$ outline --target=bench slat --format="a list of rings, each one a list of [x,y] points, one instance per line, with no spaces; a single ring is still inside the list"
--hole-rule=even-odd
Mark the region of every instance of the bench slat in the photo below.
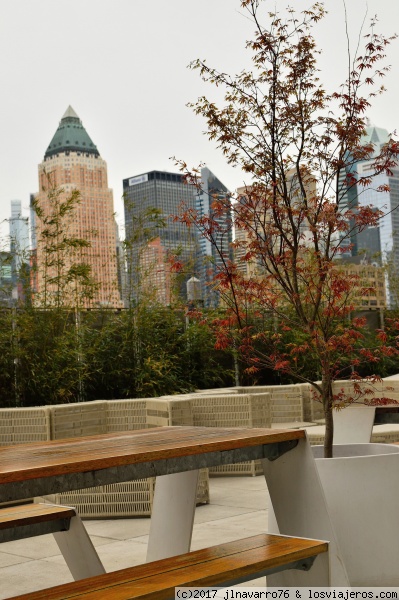
[[[70,522],[72,518],[76,517],[76,511],[73,507],[55,506],[50,504],[40,503],[11,506],[0,510],[0,542],[2,543],[52,533],[69,531],[70,526]]]
[[[34,524],[64,518],[73,518],[77,512],[72,508],[41,503],[31,504],[8,507],[0,510],[0,530],[21,526]]]
[[[75,580],[106,573],[104,568],[76,510],[72,507],[66,507],[43,503],[11,506],[0,510],[0,542],[5,542],[23,539],[48,534],[53,534],[56,542]]]
[[[262,575],[269,571],[318,555],[329,550],[326,542],[265,534],[260,535],[145,564],[87,579],[16,597],[12,600],[71,600],[75,599],[88,600],[165,600],[174,597],[174,588],[181,586],[211,586],[222,585],[239,579],[248,580]]]

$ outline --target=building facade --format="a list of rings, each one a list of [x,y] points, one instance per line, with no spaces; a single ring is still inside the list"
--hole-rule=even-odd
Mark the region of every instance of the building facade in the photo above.
[[[183,205],[190,209],[195,209],[195,188],[185,183],[182,174],[159,171],[146,172],[123,180],[127,259],[127,287],[126,300],[128,304],[137,300],[142,292],[152,287],[154,291],[154,298],[162,299],[166,304],[170,304],[172,293],[170,259],[173,255],[182,265],[182,273],[177,292],[185,297],[185,282],[195,274],[198,251],[198,237],[194,230],[174,219],[180,212]],[[157,290],[153,288],[155,282]]]
[[[81,295],[81,305],[87,307],[101,306],[110,307],[121,307],[121,301],[118,286],[118,273],[116,252],[117,244],[112,190],[108,188],[107,167],[98,150],[87,133],[79,117],[72,108],[68,107],[45,153],[43,162],[39,165],[39,191],[32,200],[35,207],[34,216],[35,223],[33,240],[36,265],[35,284],[35,296],[39,305],[46,285],[47,301],[51,300],[51,293],[56,294],[55,285],[51,283],[57,274],[49,264],[46,247],[46,218],[50,218],[52,207],[51,196],[61,193],[58,199],[62,202],[77,189],[80,195],[72,213],[66,218],[62,225],[69,240],[84,240],[88,243],[75,251],[71,243],[68,251],[62,255],[62,265],[64,276],[72,278],[73,272],[78,273],[75,265],[86,265],[86,272],[81,271],[81,276],[91,277],[93,284],[90,294]],[[75,278],[64,290],[63,304],[76,303],[78,287],[83,285]]]
[[[11,216],[9,220],[10,247],[12,280],[13,288],[13,296],[16,301],[23,301],[29,271],[30,257],[29,222],[29,218],[22,215],[22,204],[20,200],[11,200]]]
[[[230,193],[226,187],[207,167],[202,167],[201,172],[201,186],[196,192],[196,206],[197,214],[201,217],[210,217],[214,224],[212,235],[212,242],[202,235],[199,239],[199,248],[198,275],[202,285],[203,304],[208,307],[216,307],[219,303],[219,296],[215,281],[215,277],[219,271],[223,271],[223,264],[233,259],[232,245],[233,237],[233,223],[231,209]]]
[[[374,158],[372,156],[369,160],[359,161],[351,169],[356,178],[372,176],[372,182],[369,186],[355,185],[346,190],[343,177],[341,181],[342,197],[341,203],[343,212],[348,208],[355,212],[357,207],[371,206],[382,213],[378,226],[368,226],[359,231],[354,228],[350,240],[346,241],[348,248],[344,255],[346,257],[362,257],[363,261],[375,266],[388,265],[387,276],[387,301],[391,306],[398,305],[399,296],[397,287],[393,282],[398,279],[399,267],[399,166],[393,168],[391,174],[380,173],[375,176],[373,166]],[[374,147],[374,156],[378,155],[384,145],[388,143],[390,136],[387,130],[373,126],[368,126],[364,138],[364,143],[372,143]],[[386,185],[389,191],[379,191]]]
[[[0,251],[0,307],[13,307],[16,303],[16,299],[14,295],[14,289],[12,273],[12,264],[13,264],[11,252],[4,251]]]
[[[355,311],[360,311],[381,310],[386,308],[387,299],[386,298],[386,292],[385,271],[379,266],[370,264],[359,256],[351,258],[344,258],[337,264],[342,271],[348,276],[355,276],[357,282],[354,286],[351,300],[353,304]]]
[[[13,278],[16,279],[23,264],[29,264],[29,258],[30,243],[29,238],[29,218],[22,215],[22,208],[20,200],[11,200],[11,216],[9,220],[10,246],[10,250],[13,257]]]
[[[171,304],[173,293],[178,293],[187,301],[187,281],[196,281],[196,303],[209,307],[218,305],[219,301],[218,293],[213,281],[224,259],[232,259],[232,221],[230,209],[230,192],[208,168],[204,166],[201,170],[201,184],[199,189],[192,185],[187,184],[181,174],[157,171],[152,171],[123,180],[124,192],[128,282],[130,299],[137,297],[138,290],[154,289],[154,297],[167,304]],[[189,227],[175,218],[183,210],[195,210],[199,217],[210,216],[216,223],[214,244],[201,235],[195,227]],[[181,279],[177,286],[172,280],[169,257],[174,255],[183,268]],[[227,208],[223,213],[215,212],[213,204],[219,200]]]
[[[257,267],[256,259],[248,260],[244,260],[244,258],[247,253],[247,247],[250,242],[249,236],[246,230],[237,226],[235,222],[234,233],[234,259],[238,273],[243,276],[249,278],[253,275],[256,275]],[[248,196],[252,190],[251,186],[245,186],[237,188],[237,202],[241,203],[245,205],[248,200]]]

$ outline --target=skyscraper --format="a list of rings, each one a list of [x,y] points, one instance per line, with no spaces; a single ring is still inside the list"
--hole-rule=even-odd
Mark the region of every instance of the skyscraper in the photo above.
[[[388,262],[396,277],[399,271],[399,165],[392,169],[391,176],[383,172],[373,176],[373,158],[357,162],[352,168],[355,177],[365,177],[372,175],[370,186],[355,185],[348,189],[344,188],[343,177],[341,181],[343,209],[349,208],[354,211],[360,206],[371,206],[383,214],[377,226],[365,228],[352,234],[350,241],[351,245],[345,255],[362,256],[365,262],[379,264]],[[366,129],[366,133],[364,137],[364,143],[372,143],[374,147],[374,157],[380,153],[382,147],[388,143],[390,136],[387,130],[370,125]],[[394,293],[391,276],[391,283],[387,280],[388,295],[391,304],[397,304],[397,299],[393,298]],[[388,185],[389,191],[377,191]]]
[[[200,237],[199,243],[200,247],[199,276],[203,286],[203,299],[205,306],[219,306],[219,297],[217,289],[214,284],[214,279],[220,269],[223,269],[223,262],[232,259],[232,232],[233,228],[232,217],[230,210],[230,193],[226,187],[207,167],[202,167],[201,172],[201,186],[196,195],[196,209],[200,217],[209,216],[215,223],[213,235],[214,243],[204,237]],[[220,201],[217,211],[214,205]]]
[[[22,216],[21,200],[11,200],[11,216],[9,220],[10,244],[10,251],[12,259],[11,268],[12,266],[12,279],[14,290],[14,295],[16,298],[20,295],[17,288],[20,279],[22,266],[25,265],[28,267],[30,259],[29,226],[29,221],[27,217]]]
[[[184,224],[174,220],[173,216],[178,215],[183,204],[188,208],[195,209],[195,187],[185,184],[182,174],[159,171],[153,171],[131,177],[123,180],[127,255],[127,297],[127,301],[131,302],[137,299],[143,290],[149,291],[149,287],[155,288],[153,297],[160,299],[168,305],[171,301],[171,280],[168,259],[169,254],[178,255],[178,259],[183,265],[183,281],[180,293],[185,294],[185,282],[195,274],[198,249],[198,238],[195,231]]]
[[[89,136],[76,112],[69,106],[62,118],[56,131],[45,153],[43,162],[39,166],[39,193],[35,195],[35,202],[43,212],[43,218],[35,214],[35,235],[37,272],[36,276],[37,298],[42,291],[45,284],[43,267],[46,262],[44,236],[44,218],[49,216],[51,209],[49,195],[50,190],[63,190],[61,198],[65,198],[75,190],[80,191],[80,200],[77,204],[72,218],[67,225],[66,235],[71,238],[86,240],[89,244],[81,250],[81,261],[89,267],[90,273],[97,285],[93,290],[92,299],[83,299],[83,306],[102,306],[117,307],[121,306],[118,284],[116,249],[117,244],[112,190],[108,188],[106,163],[101,157],[97,148]],[[70,270],[77,258],[76,253],[73,258],[63,258],[65,271]],[[76,291],[71,284],[70,289],[66,291],[65,304],[70,303]]]
[[[12,278],[12,256],[10,252],[4,251],[0,251],[0,307],[10,307],[15,305],[16,299],[14,292],[14,288]]]
[[[230,195],[227,189],[208,168],[201,168],[201,184],[200,189],[186,183],[182,174],[157,171],[152,171],[123,180],[125,208],[126,240],[128,249],[128,278],[131,298],[137,297],[138,290],[148,290],[153,289],[155,297],[166,304],[170,303],[173,289],[167,255],[176,254],[183,267],[183,281],[180,290],[181,296],[186,297],[186,282],[194,277],[199,280],[201,287],[201,302],[206,306],[215,306],[219,303],[217,291],[212,284],[213,278],[221,264],[222,260],[231,257],[232,225],[230,212],[228,208],[225,213],[215,215],[213,203],[219,199],[228,207]],[[214,246],[194,228],[172,218],[180,214],[183,210],[194,210],[200,217],[209,216],[218,224],[215,234],[215,241],[221,254],[217,252]]]

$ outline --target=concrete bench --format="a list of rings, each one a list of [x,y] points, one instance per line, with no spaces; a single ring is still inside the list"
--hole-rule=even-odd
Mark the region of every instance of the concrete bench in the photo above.
[[[58,506],[42,503],[44,504],[29,504],[6,507],[0,510],[0,542],[5,542],[52,533],[75,580],[89,577],[105,573],[103,566],[80,518],[76,513],[75,509],[70,507]]]
[[[82,599],[89,595],[91,600],[131,600],[135,599],[156,600],[175,599],[175,587],[222,586],[229,586],[267,575],[283,569],[309,570],[317,556],[328,552],[328,543],[300,538],[266,534],[259,535],[176,556],[78,581],[15,597],[14,600],[63,600],[67,598]],[[328,561],[325,560],[325,585],[329,585]],[[323,555],[328,559],[328,554]]]

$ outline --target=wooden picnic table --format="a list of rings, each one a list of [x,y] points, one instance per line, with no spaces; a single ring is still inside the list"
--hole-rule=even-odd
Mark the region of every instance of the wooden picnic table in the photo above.
[[[200,468],[265,458],[285,447],[289,449],[306,436],[302,430],[281,431],[269,429],[186,427],[161,427],[157,428],[59,440],[0,447],[0,501],[2,502],[132,480],[194,470]]]
[[[329,526],[319,526],[319,515],[325,515],[327,510],[305,432],[301,430],[275,430],[263,428],[210,428],[209,427],[165,427],[11,446],[0,448],[0,502],[21,499],[157,476],[146,562],[154,561],[186,553],[190,548],[196,502],[196,491],[199,469],[209,467],[261,459],[281,534],[328,540],[334,539],[334,534]],[[303,516],[292,520],[288,509],[288,520],[275,504],[282,504],[286,508],[289,503]],[[308,503],[310,495],[319,507],[316,513]],[[341,558],[331,560],[339,563]]]
[[[188,427],[159,427],[148,429],[10,446],[0,448],[0,502],[4,502],[105,485],[157,476],[151,523],[147,560],[154,560],[189,551],[190,547],[195,508],[198,471],[201,468],[267,458],[274,458],[294,447],[306,435],[300,430],[280,431],[271,429]]]

